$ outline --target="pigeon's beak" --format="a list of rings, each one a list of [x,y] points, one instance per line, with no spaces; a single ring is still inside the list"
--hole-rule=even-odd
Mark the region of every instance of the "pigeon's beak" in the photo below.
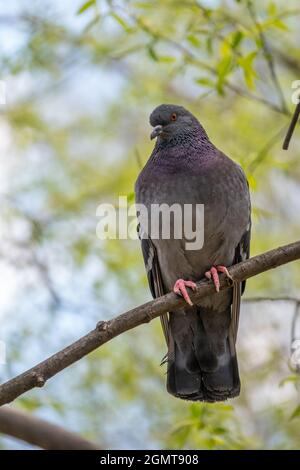
[[[163,128],[162,125],[158,125],[156,126],[155,126],[150,136],[151,140],[152,140],[157,137],[163,132]]]

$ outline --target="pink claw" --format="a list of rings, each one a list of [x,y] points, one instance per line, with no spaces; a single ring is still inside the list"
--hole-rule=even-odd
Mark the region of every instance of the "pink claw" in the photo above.
[[[219,278],[217,268],[213,266],[212,266],[209,271],[206,272],[205,275],[208,279],[212,279],[215,286],[217,292],[219,292],[220,286]]]
[[[232,277],[229,272],[227,268],[228,267],[226,267],[222,265],[217,265],[219,266],[216,266],[217,271],[225,274],[228,278],[232,280]]]
[[[194,291],[196,288],[196,284],[192,281],[186,281],[182,279],[178,279],[175,284],[173,288],[174,293],[178,294],[176,295],[181,295],[190,306],[194,306],[190,298],[186,288],[187,287],[191,288]]]
[[[228,270],[225,266],[221,265],[217,265],[216,267],[214,266],[212,266],[210,270],[206,272],[205,273],[205,277],[208,279],[212,279],[215,286],[217,292],[219,292],[220,288],[220,284],[218,272],[224,273],[228,278],[232,280],[232,278]]]

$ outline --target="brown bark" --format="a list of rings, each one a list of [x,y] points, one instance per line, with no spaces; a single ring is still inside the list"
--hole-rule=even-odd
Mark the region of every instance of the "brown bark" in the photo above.
[[[9,406],[5,406],[0,409],[0,432],[18,439],[25,441],[30,444],[47,450],[91,450],[100,449],[100,447],[93,443],[59,426],[46,421],[19,410],[13,409]]]

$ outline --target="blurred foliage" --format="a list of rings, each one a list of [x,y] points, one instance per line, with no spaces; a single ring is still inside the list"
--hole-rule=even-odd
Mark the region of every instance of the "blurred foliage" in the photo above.
[[[148,117],[152,109],[163,101],[183,104],[198,116],[214,143],[242,165],[248,175],[253,201],[253,254],[296,239],[299,235],[299,132],[295,133],[288,153],[281,151],[281,144],[293,110],[291,85],[300,75],[298,33],[300,9],[297,1],[172,0],[158,1],[108,0],[68,2],[34,2],[29,4],[19,0],[0,7],[1,37],[4,46],[0,55],[1,77],[7,84],[7,106],[1,108],[0,123],[3,159],[1,166],[2,223],[1,270],[13,277],[10,300],[3,304],[1,338],[9,344],[7,368],[1,368],[1,380],[10,377],[86,332],[97,320],[113,316],[150,298],[138,242],[131,240],[98,241],[95,233],[97,224],[96,209],[101,202],[118,203],[118,195],[129,195],[132,202],[134,180],[151,151]],[[258,368],[249,370],[242,340],[240,350],[244,393],[229,405],[191,404],[174,399],[166,393],[164,371],[158,364],[165,351],[160,325],[156,322],[123,335],[56,377],[43,391],[34,391],[18,400],[17,405],[62,423],[113,448],[153,447],[222,449],[267,448],[296,448],[300,446],[298,429],[300,416],[297,396],[255,411],[251,403],[262,380],[268,381],[274,372],[279,372],[275,388],[289,373],[281,350],[274,344],[266,361]],[[299,267],[294,263],[248,281],[247,295],[295,295],[300,287]],[[282,388],[300,384],[282,383]]]

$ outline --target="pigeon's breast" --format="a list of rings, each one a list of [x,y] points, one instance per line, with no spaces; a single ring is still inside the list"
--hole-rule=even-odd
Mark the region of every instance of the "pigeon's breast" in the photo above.
[[[233,162],[226,157],[225,160],[201,164],[185,166],[181,164],[177,168],[164,166],[146,170],[146,174],[141,174],[136,186],[136,202],[143,205],[147,210],[147,215],[140,219],[142,226],[147,219],[148,229],[151,228],[151,212],[157,210],[157,206],[164,205],[166,213],[162,212],[162,217],[166,217],[165,223],[170,222],[170,236],[166,238],[161,235],[163,219],[159,220],[159,236],[155,238],[150,235],[157,250],[158,257],[165,285],[170,290],[177,278],[181,278],[197,280],[203,276],[205,271],[215,264],[231,265],[233,261],[235,250],[243,235],[249,222],[250,202],[246,179],[241,169]],[[187,206],[192,207],[189,227],[197,228],[197,240],[204,243],[191,248],[191,241],[190,236],[193,230],[186,234],[186,228],[184,222],[184,217]],[[182,230],[174,230],[176,226],[171,209],[175,210],[176,206],[181,208],[182,218],[176,225],[182,225]],[[205,216],[201,225],[201,214]],[[176,237],[181,231],[182,237]]]

